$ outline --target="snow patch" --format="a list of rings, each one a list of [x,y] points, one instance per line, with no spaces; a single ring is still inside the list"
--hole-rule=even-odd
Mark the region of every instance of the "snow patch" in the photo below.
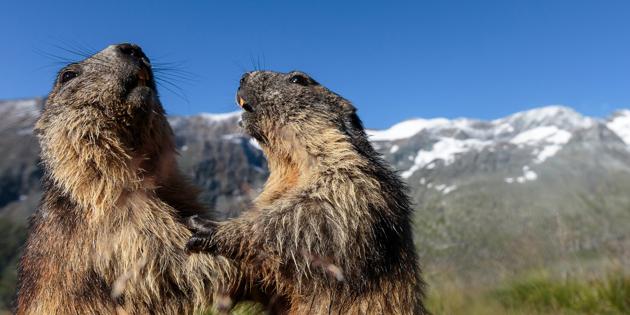
[[[534,163],[539,164],[543,163],[544,161],[553,156],[562,149],[562,145],[555,144],[551,144],[546,146],[539,150],[535,150],[534,153],[536,156],[534,160]]]
[[[501,123],[495,128],[494,133],[494,135],[497,136],[504,134],[511,133],[515,130],[513,126],[507,123]]]
[[[529,166],[525,165],[522,169],[523,173],[521,176],[515,177],[509,177],[504,179],[505,182],[509,184],[516,183],[522,183],[520,184],[530,181],[534,181],[538,179],[538,174],[531,170]]]
[[[243,135],[239,134],[227,134],[221,136],[221,139],[235,144],[240,144],[243,137]]]
[[[252,138],[250,138],[249,142],[251,146],[252,146],[258,150],[262,150],[261,146],[259,144],[256,139]]]
[[[200,113],[198,116],[206,120],[213,122],[217,122],[222,121],[229,120],[240,117],[242,113],[242,111],[234,111],[236,112],[222,113]]]
[[[235,144],[241,144],[244,139],[248,138],[242,134],[238,133],[233,133],[231,134],[226,134],[221,136],[221,139]],[[257,141],[253,138],[249,138],[248,141],[251,146],[258,150],[262,150],[262,149]]]
[[[536,144],[540,142],[545,142],[559,144],[564,144],[568,142],[571,137],[571,133],[565,130],[560,129],[555,126],[544,126],[531,129],[523,132],[514,137],[510,142],[514,144]]]
[[[451,138],[443,138],[434,144],[430,150],[420,150],[417,154],[414,160],[414,164],[407,170],[401,173],[402,178],[408,178],[421,168],[427,166],[427,168],[432,168],[436,165],[431,166],[435,160],[442,160],[446,166],[454,162],[457,155],[472,150],[479,150],[490,144],[492,142],[473,139],[462,140]]]
[[[440,191],[444,190],[447,186],[448,185],[442,184],[438,184],[440,185],[436,185],[435,188],[436,190]]]
[[[607,123],[607,127],[618,135],[626,144],[630,145],[630,110],[623,110],[618,113],[611,121]]]
[[[448,186],[443,189],[442,192],[444,195],[448,194],[452,192],[457,189],[457,186],[455,185],[450,185],[452,186]]]
[[[534,161],[537,165],[543,163],[544,161],[558,153],[562,148],[572,137],[572,133],[554,126],[544,126],[531,129],[520,133],[510,140],[511,143],[521,146],[530,145],[530,146],[544,144],[544,147],[534,150],[535,157]]]
[[[417,119],[405,121],[394,125],[388,129],[384,130],[368,130],[366,131],[371,141],[390,141],[403,139],[411,137],[423,130],[433,128],[437,126],[449,124],[449,120],[441,118],[435,119]]]
[[[429,188],[435,189],[436,190],[444,195],[446,195],[452,192],[457,189],[457,186],[455,185],[450,185],[442,184],[434,185],[430,183],[426,186]]]
[[[390,154],[393,154],[399,150],[399,146],[397,145],[393,145],[390,149]]]
[[[530,170],[526,170],[528,171],[525,171],[523,177],[528,181],[533,181],[537,179],[538,177],[538,175],[534,172]]]

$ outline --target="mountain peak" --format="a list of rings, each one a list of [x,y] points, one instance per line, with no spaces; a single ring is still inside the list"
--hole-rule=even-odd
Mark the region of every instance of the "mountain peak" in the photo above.
[[[525,131],[534,128],[548,126],[555,126],[561,129],[572,131],[590,127],[595,123],[594,119],[582,115],[571,108],[559,105],[552,105],[519,112],[509,116],[489,121],[474,120],[462,118],[450,120],[445,118],[423,119],[413,119],[404,121],[396,124],[387,129],[381,130],[368,130],[367,132],[371,141],[394,141],[409,138],[424,130],[452,128],[463,131],[470,135],[476,134],[481,138],[494,137],[499,135]],[[487,134],[484,128],[494,128],[496,132]]]
[[[506,123],[517,129],[523,130],[543,126],[548,126],[552,125],[571,130],[586,128],[592,126],[594,122],[592,118],[586,117],[569,107],[558,105],[552,105],[528,110],[516,113],[507,117],[495,120],[494,123],[499,124]]]
[[[630,116],[630,109],[621,109],[616,111],[615,111],[611,117],[611,120],[618,117]]]

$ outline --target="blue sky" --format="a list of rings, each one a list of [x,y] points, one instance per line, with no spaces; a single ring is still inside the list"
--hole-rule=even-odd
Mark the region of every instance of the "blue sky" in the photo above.
[[[185,79],[170,80],[181,89],[176,93],[161,88],[162,101],[170,114],[235,111],[233,96],[241,73],[257,66],[278,71],[303,70],[311,74],[320,82],[354,102],[368,128],[383,128],[408,117],[456,117],[495,118],[529,108],[552,104],[565,104],[587,115],[606,116],[616,109],[630,107],[630,1],[460,1],[436,0],[432,1],[189,1],[4,1],[0,6],[0,99],[40,96],[48,93],[59,64],[47,54],[78,59],[66,50],[99,50],[112,43],[131,42],[140,44],[153,62],[176,63],[178,69],[188,72]]]

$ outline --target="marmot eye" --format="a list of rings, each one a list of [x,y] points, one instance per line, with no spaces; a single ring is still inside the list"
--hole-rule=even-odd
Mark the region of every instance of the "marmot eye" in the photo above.
[[[63,84],[64,84],[78,76],[78,73],[74,71],[68,70],[62,73],[60,77],[60,83]]]
[[[308,84],[310,83],[309,79],[301,75],[293,75],[295,76],[291,77],[289,81],[292,83],[297,84],[304,86],[310,85]]]

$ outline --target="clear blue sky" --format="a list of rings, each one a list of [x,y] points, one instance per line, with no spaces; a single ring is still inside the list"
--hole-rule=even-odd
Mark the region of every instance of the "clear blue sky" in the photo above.
[[[615,109],[630,107],[630,1],[503,1],[458,1],[436,0],[407,2],[388,1],[40,1],[3,1],[0,5],[0,99],[39,96],[47,94],[59,65],[43,52],[70,58],[78,58],[60,48],[99,50],[111,43],[132,42],[140,44],[153,61],[182,63],[178,68],[194,73],[185,80],[174,80],[188,101],[162,88],[162,100],[169,114],[235,111],[233,96],[241,73],[259,64],[267,69],[283,71],[298,69],[311,73],[317,80],[354,102],[368,127],[381,128],[410,117],[458,117],[495,118],[520,110],[550,104],[564,104],[588,115],[607,116]]]

